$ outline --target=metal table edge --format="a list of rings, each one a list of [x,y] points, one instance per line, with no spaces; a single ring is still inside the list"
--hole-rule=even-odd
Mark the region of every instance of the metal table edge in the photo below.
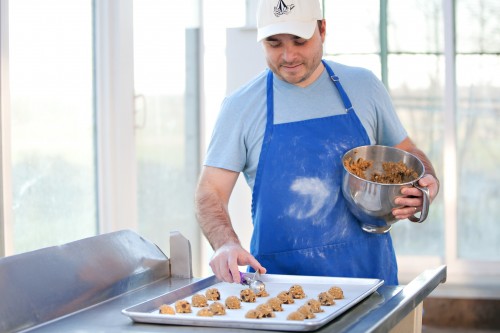
[[[408,284],[397,294],[382,306],[376,309],[352,325],[346,328],[341,332],[365,332],[384,333],[388,332],[395,326],[420,304],[439,284],[446,282],[447,270],[447,266],[443,265],[433,269],[424,271]]]

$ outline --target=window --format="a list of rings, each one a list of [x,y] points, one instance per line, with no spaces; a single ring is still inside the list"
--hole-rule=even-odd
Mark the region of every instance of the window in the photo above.
[[[92,2],[88,0],[77,0],[73,1],[55,0],[50,2],[33,0],[9,1],[9,63],[10,113],[12,193],[12,211],[11,240],[12,247],[7,252],[17,253],[93,235],[97,232],[94,145],[92,14]]]
[[[392,97],[397,111],[410,136],[432,161],[442,182],[441,193],[433,204],[427,221],[418,226],[404,220],[396,223],[391,231],[398,256],[402,275],[411,278],[429,264],[447,263],[450,272],[449,281],[466,282],[468,276],[494,277],[500,274],[488,263],[500,261],[500,247],[497,241],[500,235],[500,228],[495,220],[500,208],[495,204],[500,180],[495,166],[500,162],[497,146],[500,140],[498,117],[500,110],[500,82],[496,73],[500,72],[500,24],[497,18],[500,5],[491,0],[424,1],[414,0],[403,2],[381,0],[377,2],[357,0],[348,3],[340,1],[324,1],[328,30],[325,46],[326,56],[341,62],[369,68],[385,83]],[[451,114],[446,112],[451,106]]]
[[[493,0],[458,0],[456,6],[456,44],[457,110],[456,121],[458,180],[457,230],[458,246],[458,258],[466,260],[475,260],[500,261],[500,227],[496,218],[500,213],[498,202],[500,176],[498,172],[500,133],[500,77],[500,24],[498,17],[500,10],[500,3]]]

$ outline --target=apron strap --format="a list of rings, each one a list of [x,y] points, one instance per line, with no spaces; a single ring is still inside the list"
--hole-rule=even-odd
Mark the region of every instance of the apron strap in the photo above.
[[[268,70],[267,81],[266,91],[267,97],[267,117],[266,132],[274,123],[274,104],[273,83],[273,72],[270,70]]]
[[[338,91],[343,102],[345,108],[347,113],[353,109],[352,104],[347,94],[341,85],[339,77],[335,75],[335,74],[328,64],[323,60],[322,61],[322,62],[326,69],[331,79],[335,85]]]
[[[255,204],[257,200],[256,196],[260,189],[261,184],[260,180],[262,172],[262,169],[260,165],[261,161],[266,159],[267,152],[272,138],[273,133],[274,119],[274,104],[273,81],[273,73],[269,68],[267,76],[266,88],[267,108],[267,121],[261,150],[259,160],[259,164],[256,172],[255,181],[252,193],[252,206],[251,204],[252,220],[254,219],[255,213]]]

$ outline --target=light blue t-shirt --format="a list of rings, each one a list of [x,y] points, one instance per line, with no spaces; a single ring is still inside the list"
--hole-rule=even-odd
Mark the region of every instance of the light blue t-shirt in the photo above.
[[[249,186],[253,188],[266,125],[266,85],[267,69],[224,100],[209,145],[204,165],[225,169],[237,172],[243,172]],[[372,144],[393,146],[401,142],[408,135],[395,112],[390,96],[382,83],[371,71],[357,67],[352,67],[329,61],[328,62],[350,99],[356,113],[365,129]],[[342,114],[346,111],[335,85],[325,69],[316,81],[304,88],[287,83],[274,76],[273,84],[274,90],[274,124],[293,122]]]

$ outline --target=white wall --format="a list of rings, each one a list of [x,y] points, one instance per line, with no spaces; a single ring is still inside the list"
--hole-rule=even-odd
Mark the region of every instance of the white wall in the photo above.
[[[245,28],[227,29],[227,93],[229,94],[247,82],[259,73],[266,68],[266,64],[261,44],[256,42],[256,29]],[[241,173],[232,195],[229,206],[229,210],[232,217],[233,225],[243,245],[248,249],[250,242],[252,230],[251,211],[251,191]]]
[[[266,68],[266,65],[262,49],[261,44],[256,42],[256,28],[233,28],[226,30],[226,96],[244,84]],[[230,200],[229,205],[229,210],[232,220],[234,228],[245,248],[249,249],[250,240],[252,232],[251,209],[251,192],[243,176],[240,175]],[[203,238],[204,245],[203,248],[202,261],[207,264],[213,252],[205,238]],[[205,276],[212,274],[209,270],[209,266],[204,264],[202,270],[202,275]],[[212,132],[212,122],[206,122],[206,129],[207,134]],[[211,119],[215,119],[217,114],[207,114],[206,118]],[[220,111],[214,109],[215,110],[205,110],[212,113]]]

